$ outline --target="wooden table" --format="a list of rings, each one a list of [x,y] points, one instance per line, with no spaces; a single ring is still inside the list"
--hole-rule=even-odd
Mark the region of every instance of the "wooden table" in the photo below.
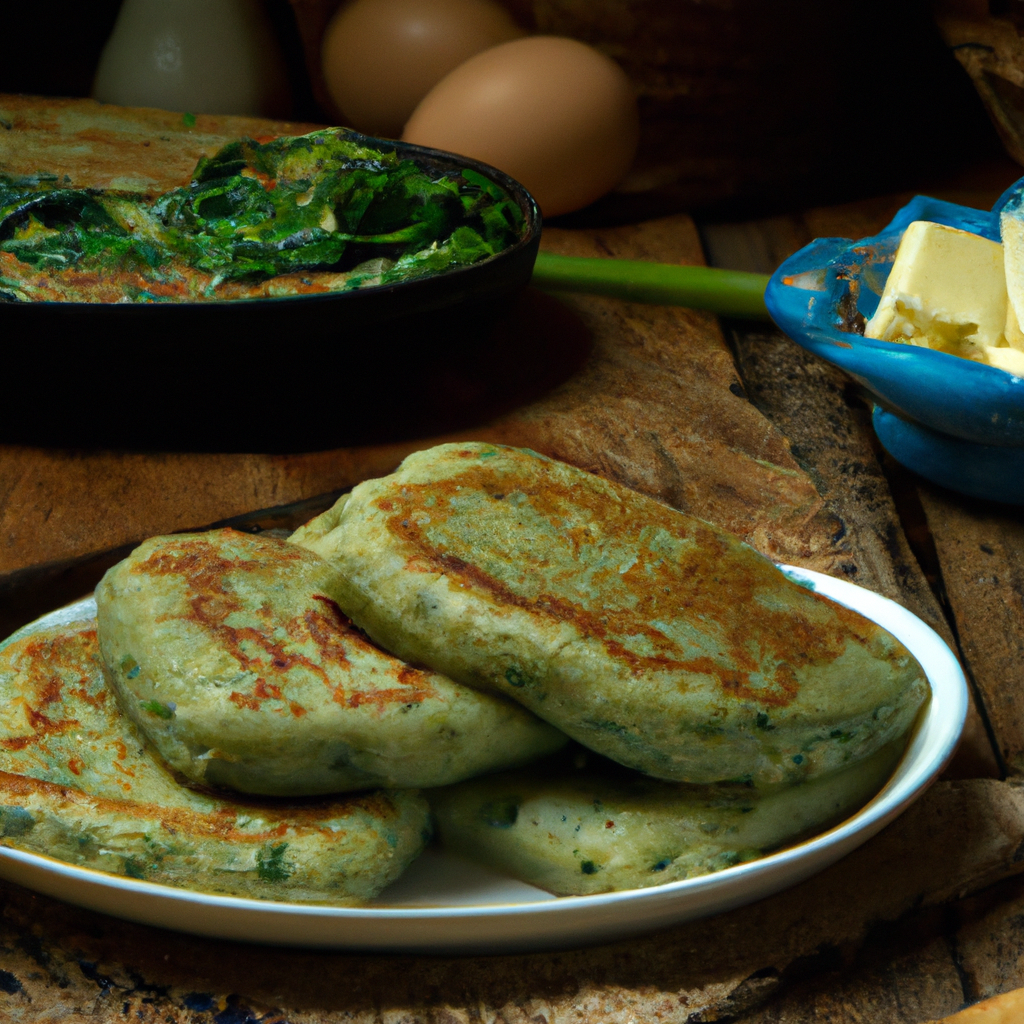
[[[16,1021],[269,1022],[488,1022],[546,1024],[565,1021],[921,1022],[1024,982],[1024,855],[1024,682],[1019,668],[1024,644],[1024,529],[1017,511],[966,499],[926,484],[879,455],[866,408],[850,382],[765,325],[719,324],[708,314],[593,298],[526,295],[486,344],[494,357],[446,380],[453,401],[464,402],[458,429],[442,416],[444,392],[402,440],[286,455],[92,450],[0,444],[0,619],[4,631],[89,589],[106,566],[147,535],[231,521],[245,528],[291,527],[362,478],[387,472],[408,452],[452,436],[526,445],[618,480],[728,528],[774,558],[842,576],[894,598],[932,624],[964,658],[976,699],[967,736],[946,778],[885,832],[838,865],[791,891],[725,915],[625,943],[575,951],[481,958],[383,957],[251,947],[172,934],[103,917],[0,883],[0,1019]],[[609,229],[548,229],[543,244],[552,251],[767,269],[818,234],[873,234],[907,197],[899,196],[755,222],[696,226],[686,215]],[[953,197],[986,206],[1016,172],[1001,164]],[[369,388],[383,383],[359,380],[339,387]]]

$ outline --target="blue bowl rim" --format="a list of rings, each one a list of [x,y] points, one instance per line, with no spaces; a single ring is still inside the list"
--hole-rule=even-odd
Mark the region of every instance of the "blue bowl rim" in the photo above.
[[[768,310],[779,327],[798,344],[846,371],[867,389],[882,406],[942,433],[986,445],[1024,446],[1024,379],[996,368],[928,349],[865,338],[849,328],[850,311],[841,315],[837,304],[854,293],[860,315],[871,316],[905,227],[915,220],[933,221],[999,240],[999,212],[1021,189],[1024,178],[999,198],[992,211],[983,211],[925,196],[915,196],[878,235],[858,240],[843,238],[819,238],[787,259],[771,277],[764,296]],[[857,271],[857,265],[875,270],[874,277]]]

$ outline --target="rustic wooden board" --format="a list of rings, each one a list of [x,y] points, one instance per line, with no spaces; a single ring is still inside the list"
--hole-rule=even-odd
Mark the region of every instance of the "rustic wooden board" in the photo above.
[[[964,901],[955,908],[958,925],[956,953],[967,993],[973,1001],[1024,986],[1024,884],[1019,880],[1012,880]]]
[[[913,915],[895,925],[880,925],[873,930],[868,943],[861,950],[831,949],[819,954],[780,997],[739,1018],[738,1024],[865,1024],[913,1024],[942,1017],[963,1005],[965,1001],[961,979],[952,954],[948,910],[941,908]]]
[[[797,361],[778,338],[762,331],[735,337],[743,380],[714,318],[704,314],[596,299],[528,297],[505,324],[506,336],[522,338],[541,386],[503,396],[513,408],[496,417],[479,416],[454,434],[424,429],[408,441],[283,456],[83,451],[0,446],[0,585],[11,583],[6,600],[26,594],[36,568],[95,556],[153,533],[190,527],[340,489],[392,468],[405,453],[450,435],[525,444],[624,482],[732,529],[774,557],[845,576],[896,598],[942,628],[942,618],[904,537],[859,411],[841,381]],[[227,1024],[253,1019],[300,1021],[525,1021],[710,1020],[754,1006],[782,987],[782,997],[764,1009],[780,1021],[814,1020],[807,1008],[832,1005],[798,981],[805,970],[824,978],[829,964],[810,960],[824,948],[857,949],[873,922],[894,920],[916,905],[946,901],[1024,867],[1016,855],[1024,839],[1024,796],[1015,786],[977,780],[937,786],[915,809],[856,855],[796,890],[716,920],[597,950],[507,958],[374,958],[268,950],[178,937],[76,911],[12,887],[0,887],[0,1005],[16,1021],[135,1020]],[[916,951],[900,960],[890,945],[868,942],[859,981],[849,981],[850,1005],[892,1010],[893,993],[879,995],[878,977],[900,978],[917,993],[891,1019],[909,1022],[950,1012],[974,994],[956,986],[956,961],[924,938]],[[555,251],[700,263],[702,246],[690,218],[682,216],[625,228],[546,232],[545,245]],[[738,232],[769,252],[784,253],[812,234],[884,220],[902,201],[890,198],[873,205],[777,220],[775,232]],[[993,770],[982,735],[961,765],[968,774]],[[74,578],[86,590],[89,572]]]
[[[815,1024],[826,1019],[831,1024],[859,1024],[878,1021],[894,1024],[932,1024],[964,1007],[1024,987],[1024,881],[1016,876],[944,908],[913,914],[896,924],[878,925],[860,949],[833,950],[831,955],[820,956],[783,995],[739,1019],[742,1024]],[[954,1016],[949,1024],[1019,1022],[1024,994],[1018,991],[1012,999],[994,1001],[977,1016]],[[941,829],[923,841],[928,845],[945,845]]]
[[[994,504],[970,500],[923,482],[919,492],[941,563],[944,588],[957,626],[961,649],[983,701],[1007,771],[1017,776],[1024,774],[1024,574],[1024,522],[1019,512]]]

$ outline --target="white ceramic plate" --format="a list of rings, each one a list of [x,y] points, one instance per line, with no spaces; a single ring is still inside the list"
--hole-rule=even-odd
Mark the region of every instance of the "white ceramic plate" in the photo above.
[[[909,648],[926,672],[933,693],[904,756],[885,788],[857,814],[825,833],[764,858],[710,875],[649,888],[584,897],[559,897],[432,849],[372,904],[358,908],[297,905],[222,896],[177,889],[72,866],[47,857],[0,847],[0,877],[74,904],[130,920],[218,938],[299,946],[438,953],[487,953],[582,945],[611,940],[731,909],[780,891],[827,867],[877,833],[924,791],[948,761],[960,736],[968,705],[966,682],[956,659],[941,639],[917,617],[894,602],[849,583],[809,571],[782,567],[788,576],[883,625]],[[25,628],[29,631],[93,616],[95,604],[89,599],[53,613]]]

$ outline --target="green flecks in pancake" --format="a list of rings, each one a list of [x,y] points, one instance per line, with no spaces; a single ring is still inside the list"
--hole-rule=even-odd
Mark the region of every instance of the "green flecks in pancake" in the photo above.
[[[22,806],[0,806],[0,836],[7,838],[12,838],[24,835],[32,830],[35,825],[35,818],[27,811]]]
[[[743,863],[825,828],[860,808],[882,785],[901,756],[903,743],[890,744],[853,768],[786,789],[763,792],[746,783],[697,786],[652,780],[577,748],[528,769],[473,780],[428,793],[443,842],[454,851],[560,895],[580,895],[657,885],[716,872]]]
[[[218,296],[217,287],[224,282],[261,280],[310,270],[349,274],[341,288],[391,283],[476,262],[509,247],[521,237],[524,221],[518,205],[499,186],[469,169],[434,175],[353,133],[331,128],[304,136],[233,142],[198,164],[189,185],[158,195],[67,187],[53,176],[15,177],[0,175],[0,252],[15,258],[4,262],[0,290],[15,301],[33,297],[35,270],[60,280],[61,273],[124,275],[125,299],[140,301]],[[188,279],[198,273],[207,286],[198,295],[188,288]],[[88,293],[66,297],[89,302]]]
[[[175,709],[168,705],[154,700],[148,701],[140,701],[139,705],[142,710],[166,720],[173,718]]]
[[[293,539],[327,558],[335,568],[339,603],[366,632],[395,653],[476,687],[495,690],[521,703],[586,746],[656,777],[698,783],[750,778],[765,786],[823,775],[853,763],[909,729],[929,690],[920,667],[907,649],[876,623],[789,580],[768,559],[724,531],[629,489],[534,453],[487,444],[459,443],[415,453],[391,476],[357,485],[342,507],[297,533]]]
[[[281,843],[276,845],[269,845],[261,849],[257,854],[258,876],[262,881],[271,882],[279,882],[287,880],[293,872],[293,867],[285,861],[284,856],[288,848],[288,843]]]
[[[133,878],[206,891],[291,900],[348,903],[373,896],[403,870],[429,838],[430,822],[426,803],[417,793],[366,793],[343,800],[306,801],[301,804],[231,801],[185,787],[149,752],[104,686],[94,622],[80,622],[19,636],[0,649],[0,838],[6,845]]]

